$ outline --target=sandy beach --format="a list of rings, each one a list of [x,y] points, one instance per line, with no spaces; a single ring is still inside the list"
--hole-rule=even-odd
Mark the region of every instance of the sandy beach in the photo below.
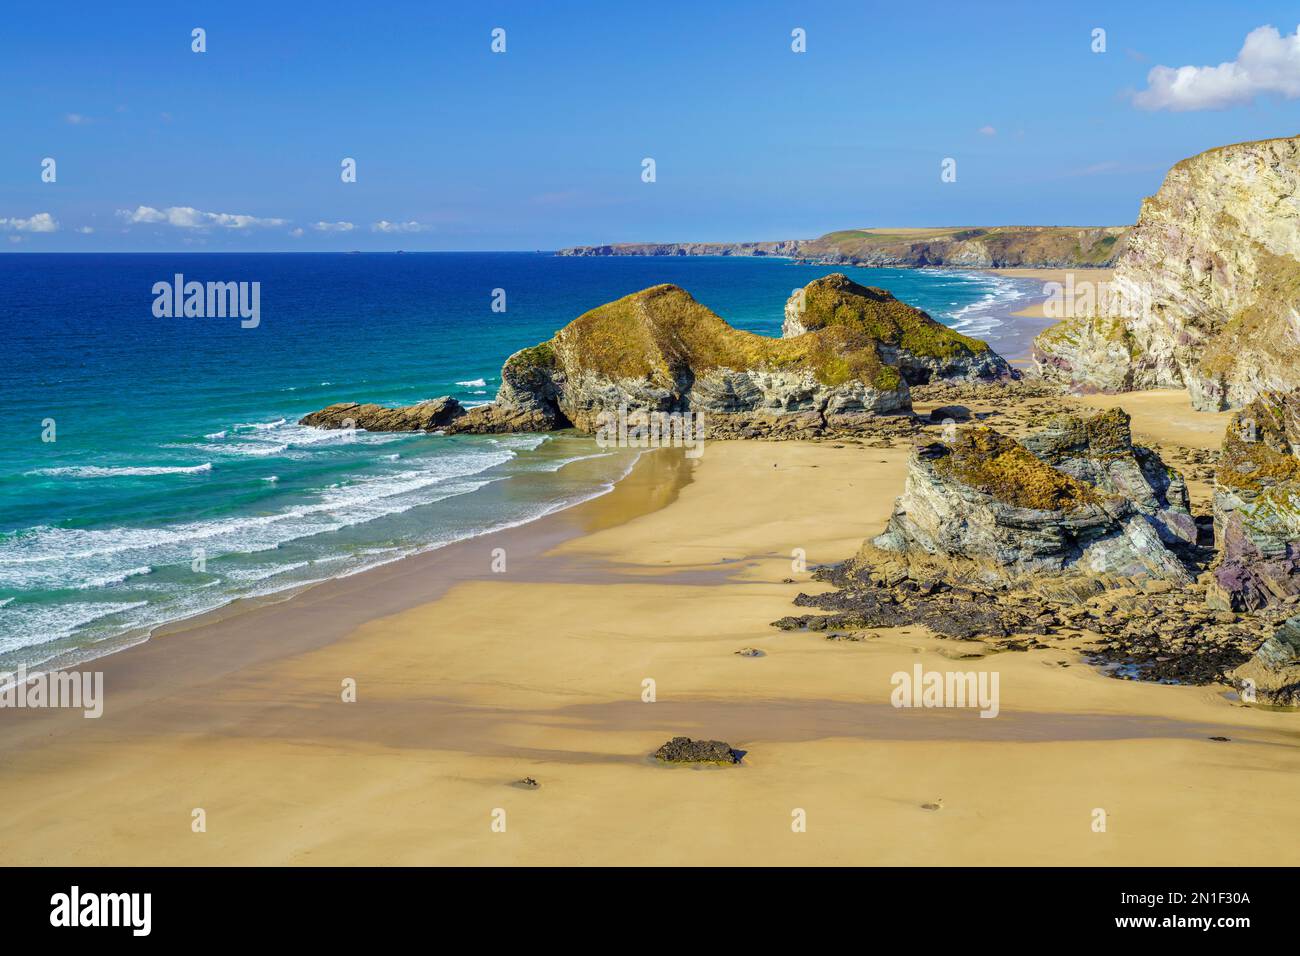
[[[846,558],[881,528],[903,483],[908,449],[853,442],[711,442],[697,461],[672,450],[649,452],[611,493],[536,522],[315,587],[279,604],[209,616],[89,665],[105,672],[105,715],[92,721],[73,711],[8,711],[0,725],[0,841],[11,864],[898,864],[1275,865],[1300,863],[1300,849],[1275,831],[1300,797],[1300,753],[1294,715],[1242,706],[1217,687],[1163,686],[1110,679],[1083,661],[1082,641],[1059,635],[1048,649],[990,655],[984,645],[940,640],[916,628],[885,629],[860,644],[771,628],[799,592],[823,589],[791,561],[800,548],[809,568]],[[891,675],[916,666],[999,672],[1002,712],[990,720],[969,709],[897,709],[890,705]],[[1181,392],[1078,399],[1080,404],[1128,408],[1139,440],[1215,447],[1225,417],[1191,413]],[[738,767],[700,769],[659,767],[648,755],[673,735],[723,739],[747,754]],[[194,810],[205,813],[206,832],[193,831]],[[347,680],[355,680],[356,702],[341,699]],[[791,830],[802,810],[807,832]],[[514,785],[533,776],[538,790]]]

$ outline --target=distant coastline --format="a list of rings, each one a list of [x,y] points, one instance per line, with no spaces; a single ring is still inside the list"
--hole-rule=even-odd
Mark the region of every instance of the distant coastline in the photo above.
[[[555,255],[569,257],[647,256],[725,256],[785,258],[817,265],[906,268],[933,266],[955,268],[1110,268],[1126,247],[1130,227],[1001,226],[898,229],[861,229],[832,232],[816,239],[739,242],[620,243],[570,247],[558,250]]]

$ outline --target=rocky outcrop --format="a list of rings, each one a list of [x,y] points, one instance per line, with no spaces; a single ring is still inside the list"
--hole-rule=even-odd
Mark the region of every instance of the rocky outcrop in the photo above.
[[[1237,610],[1252,610],[1297,599],[1300,588],[1300,394],[1293,392],[1282,395],[1263,393],[1235,415],[1225,435],[1215,477],[1214,506],[1215,530],[1221,553],[1208,597],[1212,606]]]
[[[1231,680],[1240,691],[1243,700],[1276,706],[1300,707],[1300,615],[1285,620],[1272,636],[1267,639],[1251,659],[1231,672]]]
[[[663,763],[700,764],[726,766],[740,763],[743,755],[724,742],[715,740],[696,740],[683,736],[678,736],[665,743],[655,752],[654,757]]]
[[[1006,380],[1018,377],[1006,361],[985,343],[959,334],[931,319],[929,315],[905,304],[883,289],[861,286],[838,272],[814,281],[792,295],[786,303],[782,337],[790,338],[840,327],[865,333],[876,342],[876,350],[885,363],[897,367],[909,385],[927,384],[933,379],[968,381]]]
[[[1007,226],[984,228],[861,229],[832,232],[817,239],[732,243],[628,243],[566,248],[558,251],[557,256],[779,256],[820,263],[872,267],[956,266],[974,268],[1025,267],[1064,268],[1111,266],[1126,244],[1127,227],[1057,227]]]
[[[676,285],[658,285],[592,310],[565,326],[549,341],[514,354],[503,367],[503,385],[493,405],[472,411],[449,426],[451,433],[524,423],[532,430],[570,425],[594,434],[620,414],[700,413],[708,436],[804,437],[852,432],[874,417],[910,411],[909,382],[949,377],[962,380],[1010,379],[1015,373],[983,342],[960,335],[882,290],[862,287],[837,274],[811,283],[795,297],[803,303],[793,311],[802,324],[779,340],[735,329]]]
[[[516,352],[503,365],[501,386],[493,403],[464,410],[449,397],[399,410],[352,403],[336,405],[304,417],[303,424],[406,431],[444,429],[448,434],[544,431],[571,426],[594,435],[615,429],[620,421],[649,428],[661,427],[662,416],[696,415],[689,427],[704,430],[692,436],[797,438],[856,433],[883,417],[911,411],[909,384],[936,382],[1009,382],[1019,375],[984,342],[961,335],[881,289],[862,287],[838,273],[812,282],[790,299],[784,337],[777,339],[735,329],[676,285],[659,285],[593,309],[562,328],[551,340]]]
[[[1044,377],[1085,390],[1119,391],[1150,388],[1188,388],[1195,408],[1209,410],[1240,407],[1265,390],[1287,391],[1300,385],[1300,136],[1220,147],[1180,162],[1169,173],[1157,194],[1145,200],[1125,251],[1116,264],[1113,296],[1092,315],[1068,319],[1040,335],[1035,344],[1035,363]]]
[[[1085,418],[1075,415],[1055,415],[1043,429],[1025,438],[1023,443],[1030,452],[1054,468],[1086,483],[1106,494],[1124,498],[1151,524],[1164,544],[1175,547],[1191,547],[1197,545],[1198,531],[1191,509],[1186,480],[1178,471],[1167,466],[1158,454],[1150,449],[1133,443],[1130,416],[1120,407]]]
[[[812,579],[831,585],[833,589],[799,594],[794,603],[807,611],[772,622],[776,627],[792,631],[805,629],[836,641],[880,637],[857,629],[921,626],[938,636],[985,643],[967,653],[949,652],[956,659],[998,652],[1074,648],[1116,678],[1199,684],[1230,682],[1229,672],[1248,661],[1281,620],[1268,613],[1243,615],[1206,608],[1199,585],[1180,587],[1153,580],[1140,587],[1115,587],[1082,594],[1079,588],[1044,588],[1046,581],[982,580],[942,573],[901,556],[865,547],[857,557],[841,564],[816,570]]]
[[[445,396],[408,406],[391,408],[373,404],[362,404],[353,402],[337,403],[303,417],[298,424],[327,429],[357,429],[370,431],[429,432],[441,430],[465,414],[465,410],[455,398]]]
[[[1061,421],[1029,447],[986,427],[959,428],[950,444],[936,443],[919,448],[912,456],[903,495],[898,500],[885,532],[874,540],[873,547],[957,575],[986,581],[1034,579],[1034,586],[1085,592],[1156,581],[1187,585],[1193,577],[1170,545],[1186,540],[1185,489],[1152,452],[1134,450],[1128,432],[1127,416],[1106,415],[1089,422]]]

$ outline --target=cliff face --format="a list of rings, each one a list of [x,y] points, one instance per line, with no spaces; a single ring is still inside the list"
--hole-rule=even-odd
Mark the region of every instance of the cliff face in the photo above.
[[[1021,267],[1091,267],[1112,265],[1126,244],[1127,227],[1051,227],[1011,226],[984,228],[871,229],[837,231],[813,240],[733,243],[631,243],[567,248],[556,253],[562,256],[781,256],[824,263],[874,267],[960,266],[972,268]]]
[[[1123,301],[1095,316],[1070,319],[1044,332],[1035,343],[1035,362],[1044,377],[1085,389],[1112,391],[1166,387],[1188,387],[1196,408],[1207,410],[1240,407],[1265,390],[1289,390],[1300,383],[1300,165],[1300,137],[1224,146],[1182,161],[1170,171],[1158,193],[1144,201],[1139,220],[1116,267],[1114,281]]]
[[[938,379],[999,380],[1016,376],[1007,363],[983,342],[956,333],[881,289],[865,288],[836,273],[809,284],[788,302],[785,336],[775,339],[736,329],[675,285],[658,285],[594,309],[569,323],[550,340],[513,354],[503,366],[501,387],[493,403],[467,410],[441,408],[435,421],[425,406],[397,410],[342,404],[305,417],[303,423],[337,427],[347,419],[353,426],[429,430],[430,423],[449,432],[541,431],[570,426],[594,434],[615,415],[649,413],[703,413],[707,435],[800,437],[853,431],[866,418],[911,410],[909,385]]]

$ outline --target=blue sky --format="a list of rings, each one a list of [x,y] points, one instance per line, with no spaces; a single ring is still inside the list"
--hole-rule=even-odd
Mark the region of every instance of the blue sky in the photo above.
[[[1300,60],[1265,64],[1279,76],[1205,74],[1191,100],[1148,90],[1151,69],[1233,62],[1250,32],[1267,24],[1294,35],[1300,7],[1272,2],[1088,3],[655,2],[375,3],[83,3],[10,4],[0,44],[0,250],[13,251],[469,249],[543,249],[598,242],[804,238],[856,226],[1128,223],[1176,160],[1219,144],[1300,133]],[[357,159],[357,183],[340,182],[342,158]],[[207,53],[191,52],[193,27],[207,30]],[[791,30],[806,29],[807,53],[791,52]],[[941,183],[940,163],[957,159],[957,182]],[[506,29],[506,54],[489,50],[494,27]],[[57,182],[41,182],[43,158],[57,160]],[[1106,53],[1091,52],[1093,28],[1106,30]],[[656,182],[640,180],[644,157],[656,159]]]

